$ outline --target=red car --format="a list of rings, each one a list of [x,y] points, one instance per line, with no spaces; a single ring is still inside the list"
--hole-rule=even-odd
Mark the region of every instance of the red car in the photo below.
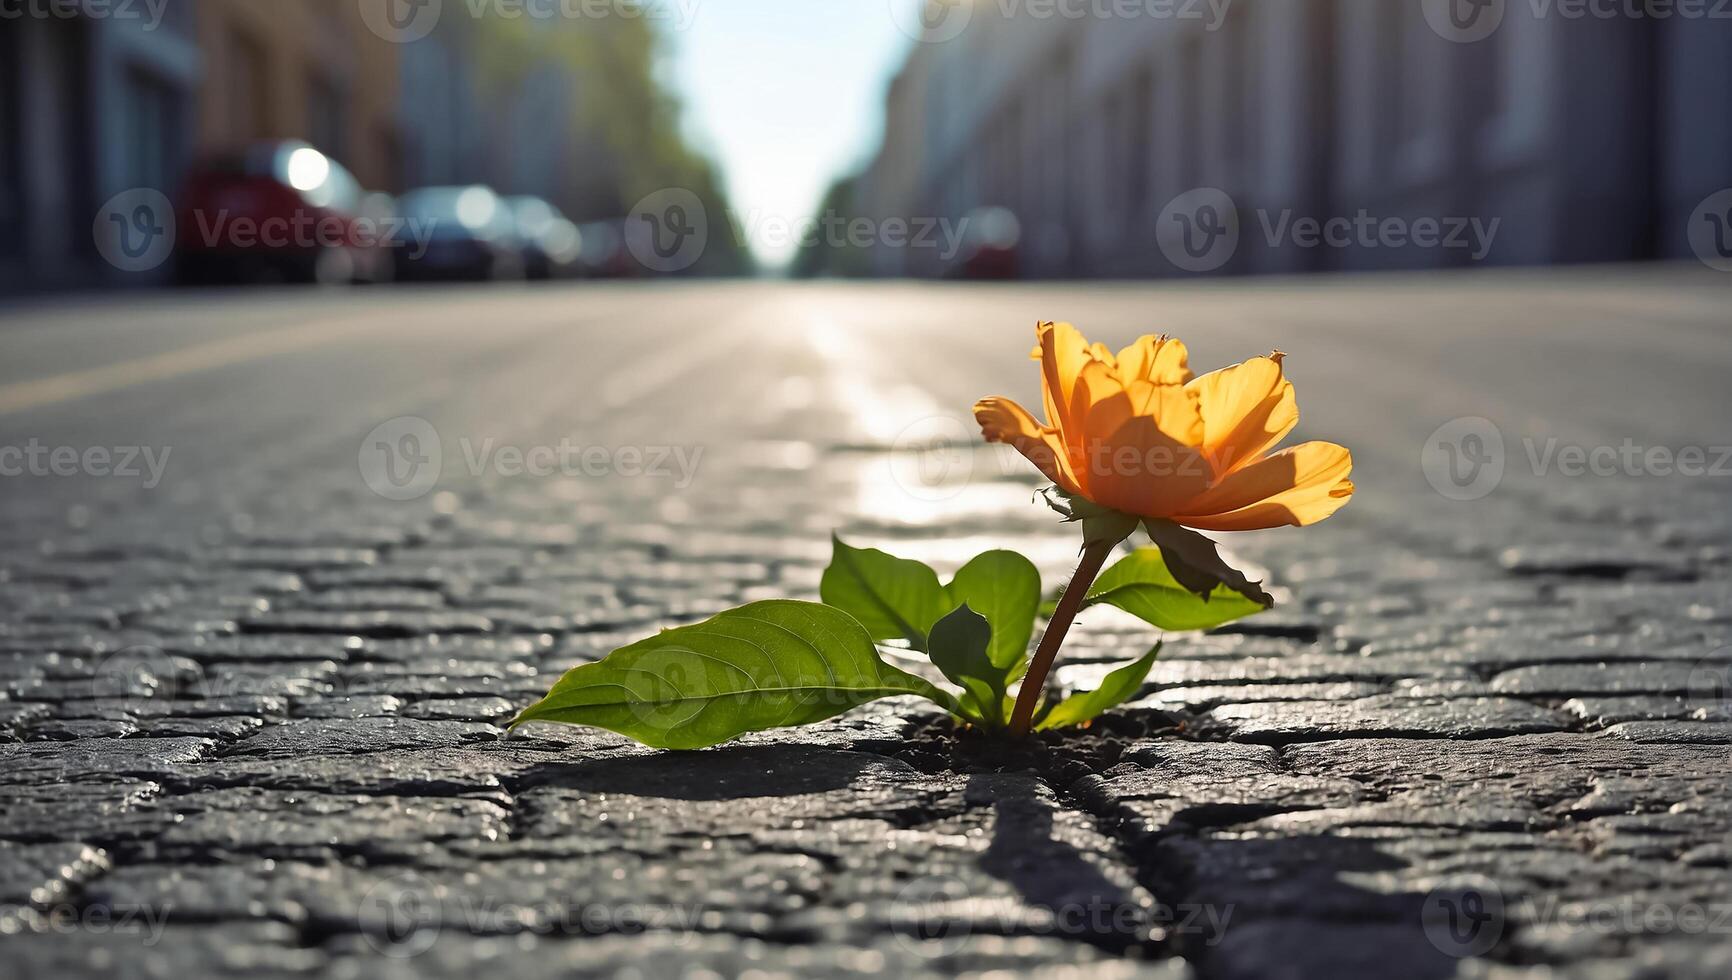
[[[336,161],[304,142],[284,141],[260,143],[210,156],[193,168],[178,211],[176,269],[179,280],[186,284],[274,282],[336,283],[373,281],[390,277],[396,231],[392,217],[378,213],[382,195],[364,195],[356,179]]]

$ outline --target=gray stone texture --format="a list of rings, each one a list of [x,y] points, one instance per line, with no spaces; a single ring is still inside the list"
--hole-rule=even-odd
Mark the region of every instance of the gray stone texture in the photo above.
[[[289,354],[173,373],[0,413],[0,445],[173,446],[164,479],[0,477],[0,971],[8,978],[781,976],[1292,977],[1718,977],[1732,972],[1732,515],[1721,478],[1542,476],[1530,471],[1523,438],[1678,446],[1732,442],[1724,283],[1673,271],[1201,287],[877,288],[746,285],[134,298],[11,312],[0,326],[0,394],[33,379],[341,316],[356,329]],[[989,546],[1025,549],[1056,587],[1076,552],[1075,533],[1030,499],[1037,482],[1021,460],[968,442],[972,400],[1001,392],[1038,405],[1028,326],[1056,314],[1120,344],[1151,328],[1185,335],[1199,370],[1283,346],[1305,414],[1301,437],[1338,440],[1356,451],[1358,500],[1321,526],[1224,537],[1279,593],[1277,611],[1206,635],[1171,635],[1147,686],[1127,708],[1088,729],[1011,745],[955,731],[928,706],[900,699],[703,753],[656,753],[609,733],[538,724],[507,737],[503,725],[567,669],[650,633],[756,597],[815,598],[831,531],[951,568]],[[487,440],[496,446],[679,447],[704,453],[689,483],[650,474],[516,474],[469,462]],[[1453,417],[1495,416],[1506,441],[1504,480],[1481,500],[1455,501],[1431,488],[1420,465],[1428,433]],[[402,415],[428,419],[443,443],[443,474],[425,496],[395,502],[371,490],[356,463],[370,429]],[[1113,610],[1096,610],[1075,631],[1059,677],[1086,686],[1157,638]],[[936,417],[966,441],[944,469],[910,466],[909,426]]]

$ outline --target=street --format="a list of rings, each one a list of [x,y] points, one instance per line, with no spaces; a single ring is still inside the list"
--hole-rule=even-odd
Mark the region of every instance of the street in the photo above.
[[[1124,284],[621,283],[105,294],[0,307],[0,928],[17,977],[335,974],[356,977],[584,976],[616,971],[920,976],[1002,969],[1210,977],[1457,975],[1725,976],[1732,968],[1732,384],[1726,279],[1697,265]],[[832,534],[952,569],[988,547],[1024,550],[1056,589],[1076,555],[1077,534],[1033,498],[1039,476],[1016,454],[980,444],[970,405],[991,394],[1039,405],[1033,325],[1065,319],[1115,348],[1148,331],[1183,337],[1198,373],[1281,348],[1303,412],[1295,442],[1326,438],[1354,451],[1354,502],[1320,526],[1220,536],[1231,555],[1265,573],[1279,607],[1212,634],[1171,636],[1139,701],[1091,730],[1017,749],[946,737],[929,709],[898,700],[703,753],[653,753],[606,732],[536,725],[505,739],[502,725],[568,668],[663,628],[768,596],[814,599]],[[1150,646],[1152,632],[1106,609],[1085,614],[1059,675],[1083,686]]]

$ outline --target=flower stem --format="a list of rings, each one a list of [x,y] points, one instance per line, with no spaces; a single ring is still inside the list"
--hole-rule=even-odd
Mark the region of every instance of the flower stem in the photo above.
[[[1016,737],[1030,733],[1034,713],[1059,649],[1087,594],[1117,542],[1105,541],[1087,545],[1069,584],[1064,591],[1048,624],[1021,685],[1010,725],[1010,733]]]

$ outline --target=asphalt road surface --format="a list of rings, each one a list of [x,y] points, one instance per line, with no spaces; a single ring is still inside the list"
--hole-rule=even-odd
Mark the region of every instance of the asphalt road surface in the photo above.
[[[1732,313],[1727,280],[1697,267],[1129,285],[707,284],[133,294],[0,307],[0,963],[8,977],[156,976],[555,977],[602,975],[949,975],[1003,969],[1063,976],[1727,976],[1732,966]],[[1232,555],[1265,571],[1280,608],[1217,633],[1172,637],[1139,700],[1096,730],[1017,747],[950,736],[929,709],[899,700],[704,753],[651,753],[608,733],[537,725],[506,740],[500,725],[567,669],[642,635],[760,597],[814,598],[832,532],[951,568],[990,546],[1024,549],[1056,587],[1075,553],[1075,535],[1032,499],[1036,476],[1018,457],[979,445],[968,407],[990,393],[1038,403],[1032,326],[1061,318],[1116,346],[1145,331],[1181,335],[1201,371],[1281,347],[1304,414],[1296,439],[1329,438],[1355,451],[1356,500],[1318,527],[1226,536]],[[1136,624],[1091,610],[1066,646],[1064,678],[1084,685],[1153,642]]]

